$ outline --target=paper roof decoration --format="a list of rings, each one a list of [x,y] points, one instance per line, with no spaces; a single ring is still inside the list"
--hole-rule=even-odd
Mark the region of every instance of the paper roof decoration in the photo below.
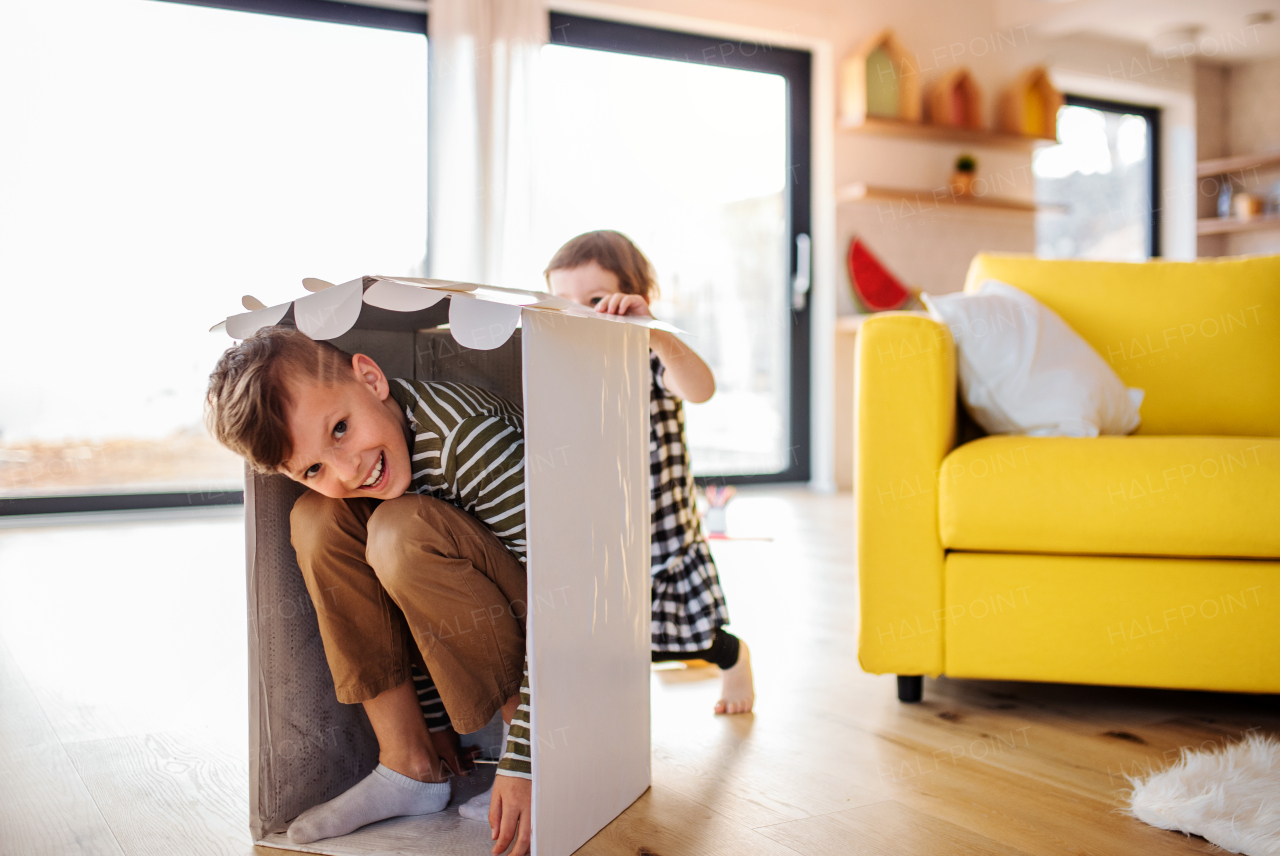
[[[1052,84],[1046,69],[1042,66],[1036,66],[1023,71],[1002,94],[999,104],[999,127],[1006,133],[1053,139],[1057,136],[1056,123],[1058,110],[1064,103],[1063,97]]]
[[[932,83],[927,98],[930,124],[978,129],[983,127],[981,90],[967,68],[957,67],[944,74]]]
[[[852,54],[843,61],[841,71],[841,122],[848,125],[860,125],[869,117],[894,119],[918,123],[921,118],[920,73],[912,63],[909,55],[890,30],[886,29],[867,40]]]
[[[419,313],[449,298],[448,316],[450,333],[461,346],[479,350],[493,350],[507,341],[519,324],[523,311],[582,317],[607,322],[632,324],[672,332],[682,332],[676,327],[650,318],[608,315],[544,292],[513,289],[462,282],[405,277],[367,276],[337,285],[309,277],[302,281],[309,294],[288,302],[269,307],[250,295],[241,300],[248,312],[232,315],[211,329],[222,329],[234,339],[246,339],[263,327],[289,322],[314,340],[332,340],[352,329],[369,307],[394,313]]]

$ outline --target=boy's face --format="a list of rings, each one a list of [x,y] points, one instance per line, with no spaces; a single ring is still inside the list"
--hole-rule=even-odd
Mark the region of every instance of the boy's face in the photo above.
[[[292,445],[290,458],[282,463],[279,471],[327,497],[392,499],[405,493],[411,483],[410,454],[405,432],[407,421],[397,402],[390,396],[388,380],[373,360],[359,353],[352,358],[353,382],[327,385],[308,380],[291,382],[292,404],[286,416]]]
[[[549,283],[553,294],[585,306],[593,307],[608,295],[621,293],[617,275],[603,268],[594,260],[578,267],[553,270],[548,275]]]

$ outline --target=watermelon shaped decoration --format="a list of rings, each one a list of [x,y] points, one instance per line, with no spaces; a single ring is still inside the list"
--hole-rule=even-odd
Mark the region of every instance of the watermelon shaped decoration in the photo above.
[[[859,238],[855,237],[850,244],[847,256],[848,275],[857,299],[871,312],[895,310],[904,308],[915,298],[917,291],[905,285],[886,269]]]

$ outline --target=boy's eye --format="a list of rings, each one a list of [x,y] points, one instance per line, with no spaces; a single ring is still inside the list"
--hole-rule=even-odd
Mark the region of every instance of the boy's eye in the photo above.
[[[590,298],[590,305],[595,306],[599,304],[603,298],[598,296]]]
[[[341,438],[347,431],[347,424],[346,420],[341,420],[336,424],[333,432],[335,437]]]
[[[304,473],[304,477],[309,478],[314,477],[319,471],[321,465],[317,463],[309,467]]]

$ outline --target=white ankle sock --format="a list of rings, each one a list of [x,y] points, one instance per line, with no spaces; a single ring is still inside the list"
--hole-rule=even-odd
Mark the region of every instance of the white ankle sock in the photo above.
[[[448,782],[430,783],[417,781],[379,764],[366,778],[334,799],[303,812],[288,828],[288,837],[294,844],[305,844],[321,839],[345,835],[364,825],[396,816],[431,814],[443,810],[450,800],[451,786]]]
[[[458,808],[459,815],[465,819],[487,823],[489,818],[489,812],[492,794],[492,785],[487,791],[472,798]],[[510,726],[504,722],[499,758],[501,758],[506,749]]]

